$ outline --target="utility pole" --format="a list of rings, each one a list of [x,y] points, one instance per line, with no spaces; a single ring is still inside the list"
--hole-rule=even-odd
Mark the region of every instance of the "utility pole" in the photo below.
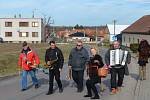
[[[116,29],[115,24],[116,26],[116,20],[113,21],[114,25],[114,35],[116,34],[115,31],[115,27]]]
[[[96,28],[96,37],[95,35],[96,45],[97,43],[97,26]]]

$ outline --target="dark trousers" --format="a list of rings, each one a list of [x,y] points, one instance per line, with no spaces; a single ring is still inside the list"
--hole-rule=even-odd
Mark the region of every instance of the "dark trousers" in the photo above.
[[[53,85],[54,77],[55,75],[55,79],[58,85],[59,89],[63,88],[62,87],[62,84],[60,78],[60,73],[59,69],[53,69],[49,70],[49,92],[53,92]]]
[[[111,68],[110,72],[111,74],[111,88],[114,88],[121,87],[123,82],[125,70],[124,66],[123,68]],[[117,79],[117,75],[118,77],[118,82]]]
[[[73,79],[77,85],[77,89],[79,90],[83,90],[83,80],[84,74],[84,70],[76,71],[72,70],[72,75]]]
[[[86,82],[86,87],[87,87],[88,95],[92,95],[92,91],[93,91],[94,94],[95,94],[96,97],[98,95],[98,92],[97,89],[95,85],[96,83],[100,83],[100,80],[101,80],[98,76],[97,77],[90,77],[90,79],[87,80]],[[91,91],[91,90],[93,90]]]

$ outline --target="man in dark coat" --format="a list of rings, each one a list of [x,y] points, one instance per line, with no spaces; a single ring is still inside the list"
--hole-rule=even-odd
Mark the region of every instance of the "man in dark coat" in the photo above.
[[[49,89],[47,95],[49,95],[53,93],[53,85],[54,77],[55,75],[55,79],[57,83],[59,88],[59,92],[62,93],[63,91],[62,83],[61,82],[60,77],[60,73],[63,67],[64,59],[62,52],[58,47],[56,47],[55,41],[50,41],[49,44],[50,44],[50,48],[46,50],[45,56],[45,60],[46,64],[50,65],[49,64],[50,61],[54,63],[51,65],[51,68],[49,68]]]
[[[71,70],[72,68],[72,75],[73,79],[77,85],[77,92],[82,92],[83,90],[83,80],[85,67],[89,60],[89,56],[88,52],[83,46],[82,41],[78,41],[75,48],[72,49],[70,53],[69,58],[68,65]]]

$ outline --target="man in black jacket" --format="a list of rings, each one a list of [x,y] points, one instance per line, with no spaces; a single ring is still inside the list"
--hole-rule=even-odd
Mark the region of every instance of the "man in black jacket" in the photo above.
[[[62,69],[64,61],[64,58],[61,50],[57,47],[56,46],[55,41],[50,41],[49,44],[50,44],[50,48],[46,50],[45,59],[46,64],[48,64],[49,66],[49,62],[53,62],[53,64],[51,64],[51,67],[49,69],[49,89],[47,94],[45,95],[49,95],[53,93],[53,85],[54,77],[55,75],[55,79],[57,83],[59,88],[59,92],[62,93],[63,91],[62,84],[60,78],[60,73]]]

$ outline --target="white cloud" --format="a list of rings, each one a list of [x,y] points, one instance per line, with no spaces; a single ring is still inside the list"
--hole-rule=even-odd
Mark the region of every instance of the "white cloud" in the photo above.
[[[133,2],[142,3],[143,4],[144,3],[148,3],[149,5],[150,1],[150,0],[125,0],[129,2]]]

